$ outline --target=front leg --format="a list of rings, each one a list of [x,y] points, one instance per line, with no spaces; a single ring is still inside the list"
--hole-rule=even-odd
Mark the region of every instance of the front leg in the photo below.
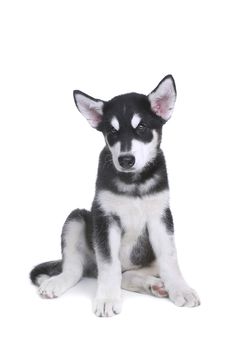
[[[177,306],[185,306],[194,307],[200,305],[200,301],[198,296],[196,292],[187,284],[182,275],[178,265],[176,248],[175,245],[173,231],[173,225],[171,213],[169,208],[152,220],[150,224],[149,231],[150,241],[153,248],[156,256],[159,269],[160,276],[165,285],[165,289],[168,291],[169,297]]]
[[[97,290],[96,297],[94,301],[93,310],[96,315],[100,317],[105,316],[112,316],[120,313],[121,309],[121,277],[122,279],[121,264],[119,259],[119,255],[121,236],[121,230],[117,222],[115,222],[112,218],[100,217],[96,220],[95,243],[95,249],[97,262],[98,272]]]

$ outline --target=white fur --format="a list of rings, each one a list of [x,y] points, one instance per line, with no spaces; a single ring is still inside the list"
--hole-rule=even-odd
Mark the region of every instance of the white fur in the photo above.
[[[132,143],[131,152],[135,157],[135,163],[133,169],[135,169],[135,171],[139,171],[155,158],[157,153],[158,136],[157,132],[153,129],[153,136],[152,140],[148,143],[145,143],[135,139],[133,139]]]
[[[140,268],[136,270],[130,270],[123,273],[122,278],[122,288],[128,290],[142,293],[151,294],[158,297],[167,297],[168,295],[165,289],[164,283],[158,275],[159,273],[158,268],[156,262],[154,262],[148,267]]]
[[[62,273],[61,274],[49,278],[43,281],[39,288],[39,292],[42,297],[49,298],[54,298],[58,297],[63,294],[69,289],[75,285],[78,281],[78,279],[74,279],[74,277],[75,276]]]
[[[98,195],[98,200],[99,204],[106,214],[115,214],[120,217],[121,224],[125,232],[121,242],[120,253],[120,258],[123,271],[134,267],[130,259],[130,255],[132,248],[136,243],[138,238],[142,233],[150,217],[156,216],[161,217],[165,208],[168,206],[168,191],[166,190],[156,195],[150,195],[142,197],[135,197],[124,195],[118,195],[108,191],[101,191]]]
[[[67,223],[64,229],[65,233],[64,235],[63,264],[63,272],[69,272],[74,270],[76,274],[80,274],[83,269],[83,267],[87,262],[91,263],[96,261],[93,253],[87,245],[86,241],[85,224],[83,220],[78,221],[72,220]]]
[[[139,124],[141,120],[141,118],[138,114],[134,114],[131,121],[131,124],[134,129],[136,129]]]
[[[165,287],[169,294],[170,299],[178,306],[188,306],[192,307],[200,304],[199,298],[196,292],[191,288],[188,285],[185,281],[181,273],[178,265],[176,249],[174,241],[174,236],[168,235],[166,231],[166,227],[156,215],[150,218],[148,227],[150,240],[157,259],[158,266],[160,275],[165,285]]]
[[[114,182],[120,192],[129,193],[130,193],[136,189],[136,184],[127,184],[118,179],[115,179]]]
[[[36,285],[40,286],[44,281],[50,278],[48,275],[44,274],[40,274],[36,279]]]
[[[121,237],[121,231],[119,227],[116,223],[112,223],[109,232],[109,247],[111,254],[110,261],[107,261],[98,254],[98,250],[96,250],[96,255],[98,267],[98,283],[97,292],[93,307],[94,313],[98,316],[105,316],[109,317],[120,312],[121,306],[121,273],[121,266],[119,258],[120,243]]]
[[[119,141],[117,142],[112,146],[110,146],[107,140],[107,138],[105,138],[107,144],[109,149],[110,149],[111,152],[114,165],[118,171],[121,171],[122,170],[120,166],[118,160],[119,155],[120,157],[121,151],[121,145]]]
[[[119,122],[116,117],[113,117],[111,121],[111,125],[114,127],[114,130],[115,128],[118,132],[120,128]]]
[[[43,297],[52,298],[58,297],[62,294],[67,290],[75,285],[79,281],[82,276],[83,272],[83,267],[87,260],[87,259],[92,260],[93,256],[89,250],[85,242],[84,231],[84,223],[75,221],[69,221],[64,228],[65,232],[64,237],[63,263],[62,273],[56,276],[51,277],[46,279],[42,278],[38,280],[39,288],[39,292]]]

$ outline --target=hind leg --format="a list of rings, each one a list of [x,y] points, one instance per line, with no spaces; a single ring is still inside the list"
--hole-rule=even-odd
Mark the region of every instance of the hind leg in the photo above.
[[[85,239],[85,224],[84,220],[79,218],[78,220],[67,220],[63,228],[62,238],[62,242],[63,250],[62,272],[56,276],[50,277],[43,275],[38,278],[39,288],[39,292],[42,297],[49,298],[53,298],[57,297],[61,295],[76,284],[81,278],[83,274],[87,251],[87,247]]]
[[[158,297],[168,297],[168,294],[166,290],[163,282],[159,276],[156,270],[155,265],[151,265],[153,266],[142,268],[137,270],[133,270],[125,271],[122,276],[122,283],[121,287],[127,290],[145,294],[149,294]]]

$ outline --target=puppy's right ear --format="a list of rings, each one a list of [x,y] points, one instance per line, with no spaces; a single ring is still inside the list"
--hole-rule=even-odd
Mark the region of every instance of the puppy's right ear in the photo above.
[[[98,129],[99,124],[102,122],[103,114],[104,101],[97,99],[93,98],[90,96],[78,90],[74,90],[73,93],[74,99],[77,107],[80,112],[87,120],[92,127]]]

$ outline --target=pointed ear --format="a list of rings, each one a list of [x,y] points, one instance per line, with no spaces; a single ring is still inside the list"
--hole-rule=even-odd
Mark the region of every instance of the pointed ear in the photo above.
[[[161,117],[164,121],[166,121],[171,117],[173,109],[175,104],[176,98],[176,88],[174,78],[170,75],[166,75],[161,81],[158,85],[148,96],[148,98],[150,102],[152,111],[157,115]]]
[[[97,99],[95,99],[88,95],[78,90],[74,90],[73,93],[74,99],[77,107],[81,114],[86,118],[90,125],[94,128],[98,128],[98,127],[102,120],[103,114],[104,101]]]

